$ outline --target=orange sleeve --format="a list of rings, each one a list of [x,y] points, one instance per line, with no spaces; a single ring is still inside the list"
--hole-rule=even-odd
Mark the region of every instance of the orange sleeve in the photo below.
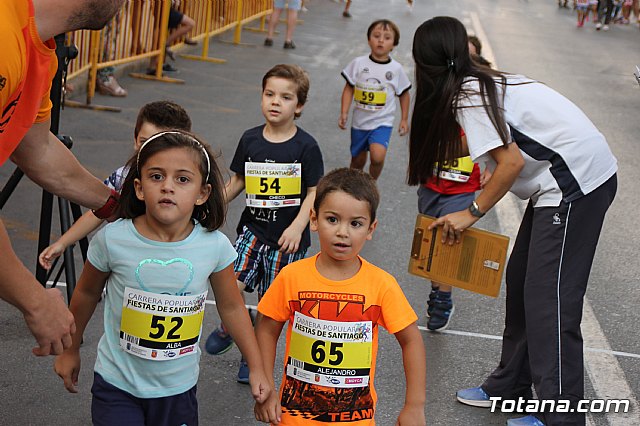
[[[387,289],[382,296],[381,307],[382,311],[381,320],[381,324],[389,333],[394,334],[404,329],[413,323],[417,321],[418,318],[399,285],[391,276],[388,282]]]

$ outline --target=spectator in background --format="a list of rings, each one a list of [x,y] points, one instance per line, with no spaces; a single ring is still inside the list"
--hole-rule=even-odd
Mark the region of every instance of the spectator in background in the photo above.
[[[301,8],[301,0],[288,0],[287,5],[287,27],[284,45],[283,46],[284,49],[295,49],[296,46],[292,39],[295,29],[297,21],[298,13]],[[263,45],[269,47],[273,45],[273,37],[280,18],[280,16],[285,6],[285,0],[274,0],[274,8],[272,14],[270,15],[268,27],[268,34]]]

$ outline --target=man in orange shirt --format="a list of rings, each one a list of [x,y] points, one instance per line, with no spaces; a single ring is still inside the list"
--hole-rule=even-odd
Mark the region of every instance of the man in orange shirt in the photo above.
[[[80,29],[101,29],[121,6],[123,0],[81,0],[72,2],[65,0],[1,0],[0,5],[0,39],[3,45],[0,60],[0,165],[10,158],[29,178],[50,192],[96,210],[97,215],[109,215],[117,205],[109,189],[82,167],[68,149],[49,131],[51,103],[49,97],[51,82],[57,68],[53,35]],[[76,330],[73,317],[66,307],[58,289],[45,290],[17,257],[12,248],[4,224],[0,222],[0,298],[17,307],[23,314],[27,325],[36,339],[38,346],[32,350],[35,355],[61,354],[71,343],[71,334]]]

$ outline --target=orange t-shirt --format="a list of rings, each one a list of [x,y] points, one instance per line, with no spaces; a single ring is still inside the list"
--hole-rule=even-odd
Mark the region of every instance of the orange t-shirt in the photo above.
[[[280,394],[283,413],[281,425],[319,425],[329,423],[356,425],[373,425],[377,397],[374,386],[375,369],[378,343],[378,325],[395,334],[418,320],[416,315],[393,276],[361,258],[361,268],[354,277],[343,281],[332,281],[322,276],[315,267],[316,256],[291,263],[280,271],[258,305],[259,312],[279,322],[289,321],[286,337],[285,362]]]
[[[46,121],[49,117],[52,105],[49,96],[51,82],[57,70],[57,59],[55,53],[55,41],[51,39],[43,43],[39,37],[35,24],[32,0],[1,0],[0,5],[0,38],[2,44],[0,62],[0,166],[5,162],[34,123]]]

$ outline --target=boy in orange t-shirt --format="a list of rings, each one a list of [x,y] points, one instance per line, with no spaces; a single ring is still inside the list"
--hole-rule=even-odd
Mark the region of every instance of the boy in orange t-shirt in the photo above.
[[[377,397],[374,384],[379,324],[395,335],[402,348],[406,381],[405,404],[397,419],[401,425],[425,425],[426,362],[424,344],[416,323],[417,317],[396,281],[391,275],[361,258],[359,254],[366,241],[370,240],[377,224],[375,217],[380,198],[373,178],[360,170],[344,168],[332,171],[319,181],[311,218],[311,230],[318,232],[321,251],[316,256],[294,262],[281,270],[259,303],[258,308],[260,313],[256,333],[267,371],[273,377],[277,341],[285,322],[289,321],[286,337],[285,362],[279,401],[275,393],[265,402],[255,406],[256,419],[282,425],[317,425],[336,422],[352,425],[373,425]]]

